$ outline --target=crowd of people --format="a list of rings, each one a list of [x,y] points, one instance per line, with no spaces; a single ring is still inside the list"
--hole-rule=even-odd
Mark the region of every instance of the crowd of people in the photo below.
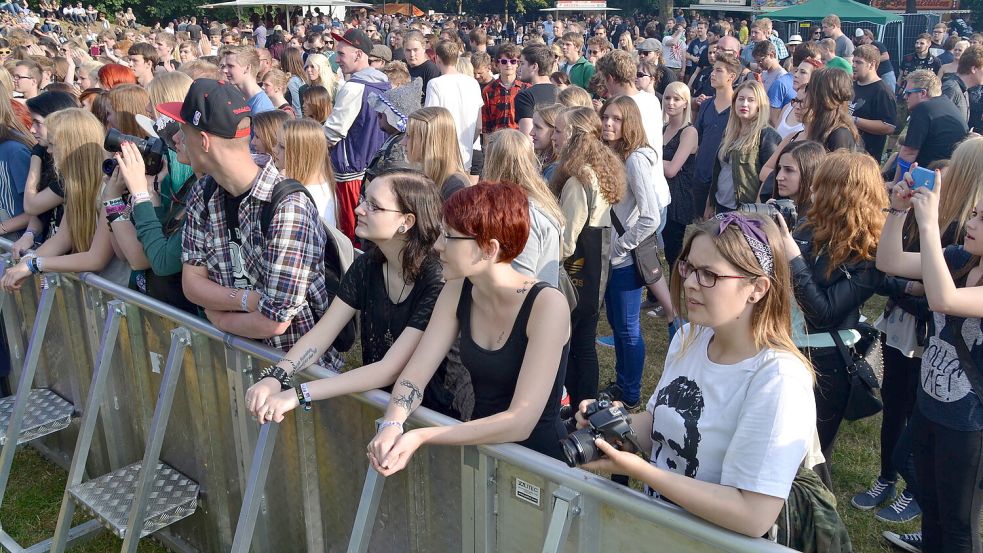
[[[858,387],[852,350],[861,342],[861,307],[877,294],[888,301],[875,325],[884,347],[879,475],[851,504],[889,523],[922,519],[918,534],[885,533],[886,540],[906,551],[979,552],[983,470],[983,287],[983,137],[983,35],[958,36],[941,24],[915,40],[914,51],[896,62],[868,30],[845,33],[836,14],[816,23],[813,35],[781,37],[767,18],[547,17],[522,23],[497,17],[410,17],[354,12],[342,21],[320,12],[281,12],[226,22],[186,17],[142,28],[128,10],[111,17],[81,5],[11,1],[2,6],[0,101],[0,235],[14,241],[13,259],[0,284],[9,291],[42,272],[94,272],[200,317],[227,333],[263,341],[285,353],[246,393],[246,406],[260,423],[280,422],[288,412],[332,397],[383,387],[392,399],[366,456],[385,476],[403,469],[420,446],[515,442],[562,460],[561,439],[587,424],[596,398],[614,399],[630,416],[644,459],[624,443],[596,440],[604,456],[584,467],[637,479],[654,496],[737,533],[770,538],[793,487],[815,478],[818,494],[832,490],[835,440]],[[671,339],[653,395],[643,404],[646,317],[656,319]],[[339,370],[357,340],[362,363],[337,377],[295,385],[295,375],[315,364]],[[462,421],[460,425],[404,431],[403,423],[420,404]],[[597,347],[614,347],[616,381],[600,384]],[[602,311],[613,333],[597,336]]]

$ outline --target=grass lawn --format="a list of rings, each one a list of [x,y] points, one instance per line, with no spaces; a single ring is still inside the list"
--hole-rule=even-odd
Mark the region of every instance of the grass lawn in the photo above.
[[[833,473],[840,512],[849,528],[855,551],[859,553],[892,551],[891,546],[880,537],[883,530],[909,532],[918,530],[918,521],[901,526],[882,523],[874,519],[873,512],[862,512],[849,506],[850,496],[864,489],[876,477],[879,465],[878,452],[880,416],[854,423],[844,423],[833,461]],[[52,535],[67,475],[30,448],[22,448],[16,456],[3,511],[0,516],[4,528],[22,544],[29,544]],[[667,344],[666,330],[661,321],[643,315],[643,329],[647,350],[642,396],[644,402],[651,395],[661,373]],[[100,553],[119,550],[122,542],[106,532],[72,551],[90,553]],[[614,349],[599,347],[602,386],[614,379]],[[883,307],[883,299],[876,297],[865,306],[864,314],[873,321]],[[154,541],[146,539],[140,543],[140,553],[164,552],[164,548]],[[601,335],[610,333],[604,315],[598,328]],[[78,514],[76,524],[85,518]]]

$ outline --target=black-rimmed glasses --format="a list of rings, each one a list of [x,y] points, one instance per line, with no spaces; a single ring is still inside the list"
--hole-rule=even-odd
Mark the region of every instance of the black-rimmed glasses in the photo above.
[[[685,281],[691,274],[695,274],[697,282],[702,288],[710,288],[714,287],[718,279],[724,278],[729,279],[747,279],[756,277],[744,275],[724,275],[718,274],[705,268],[694,267],[685,260],[681,259],[677,261],[677,270],[679,274]]]
[[[449,234],[445,228],[441,227],[440,230],[442,238],[446,241],[457,240],[476,240],[476,237],[466,236],[454,236]]]

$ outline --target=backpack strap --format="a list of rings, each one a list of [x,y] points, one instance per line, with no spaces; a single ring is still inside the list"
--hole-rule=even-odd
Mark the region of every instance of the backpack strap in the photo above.
[[[261,213],[261,228],[264,236],[268,234],[269,227],[277,209],[285,198],[295,193],[301,192],[307,195],[313,204],[314,198],[307,188],[298,181],[294,179],[284,179],[274,185],[270,201],[263,206]]]

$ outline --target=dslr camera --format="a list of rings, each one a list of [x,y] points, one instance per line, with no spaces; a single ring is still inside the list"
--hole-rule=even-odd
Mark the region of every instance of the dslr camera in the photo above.
[[[750,213],[755,213],[767,216],[773,219],[776,224],[780,226],[779,217],[784,219],[789,231],[794,230],[798,220],[797,208],[793,200],[785,198],[772,200],[766,203],[741,204],[738,208],[739,211]]]
[[[104,141],[104,149],[110,152],[121,152],[121,143],[130,142],[136,146],[145,162],[145,175],[157,175],[163,168],[167,150],[166,144],[159,138],[155,137],[141,138],[124,134],[115,129],[110,129]],[[103,162],[103,171],[107,176],[112,174],[117,166],[117,161],[111,157]]]
[[[585,417],[588,421],[588,427],[573,432],[561,442],[567,463],[571,468],[597,460],[603,456],[595,444],[595,439],[599,437],[610,443],[619,449],[641,453],[647,458],[637,441],[635,432],[630,423],[630,415],[619,405],[614,405],[608,396],[601,394],[602,398],[586,407]],[[565,423],[569,426],[569,418]],[[634,449],[624,449],[628,446]]]

